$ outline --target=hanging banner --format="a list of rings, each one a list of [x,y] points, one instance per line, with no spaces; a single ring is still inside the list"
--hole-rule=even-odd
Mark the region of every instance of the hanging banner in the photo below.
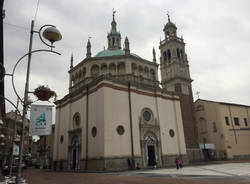
[[[13,144],[13,154],[14,156],[18,156],[19,154],[19,146],[15,144]]]
[[[30,124],[29,132],[31,136],[36,135],[49,135],[51,134],[52,126],[52,107],[54,106],[40,105],[31,105]]]

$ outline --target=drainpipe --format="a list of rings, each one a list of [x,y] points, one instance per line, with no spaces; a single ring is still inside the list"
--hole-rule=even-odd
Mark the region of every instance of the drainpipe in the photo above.
[[[136,164],[134,162],[134,151],[133,136],[133,129],[132,114],[131,99],[131,89],[130,82],[128,82],[128,94],[129,106],[129,110],[130,124],[131,140],[131,150],[132,160],[132,164]]]
[[[177,119],[176,104],[174,103],[176,103],[174,99],[171,101],[173,101],[174,111],[175,123],[176,127],[175,125],[177,136],[178,150],[180,156],[181,156],[181,152],[180,141],[180,137],[178,136],[180,136],[179,132],[179,128]]]
[[[250,121],[249,116],[248,108],[246,106],[246,111],[248,119],[248,125]]]
[[[232,125],[233,131],[234,131],[235,141],[237,145],[237,140],[236,133],[233,122],[231,110],[230,106],[229,104],[229,109],[230,117]]]
[[[89,95],[88,97],[89,93],[89,88],[87,84],[86,91],[86,156],[85,167],[86,171],[88,167],[88,112],[89,104],[88,106],[89,100]]]

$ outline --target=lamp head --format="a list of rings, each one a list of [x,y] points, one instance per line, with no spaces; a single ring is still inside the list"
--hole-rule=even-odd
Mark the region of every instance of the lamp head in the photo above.
[[[59,30],[54,27],[51,26],[44,30],[43,35],[44,38],[51,42],[52,46],[54,42],[57,41],[61,40],[62,38],[62,36]]]

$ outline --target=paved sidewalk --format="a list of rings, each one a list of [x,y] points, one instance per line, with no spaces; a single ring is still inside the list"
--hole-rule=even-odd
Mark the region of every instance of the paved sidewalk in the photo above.
[[[23,177],[27,180],[28,184],[79,184],[120,184],[177,184],[246,184],[250,184],[250,162],[246,163],[233,163],[205,165],[187,166],[180,170],[176,170],[175,168],[146,170],[139,170],[119,172],[95,173],[85,173],[63,172],[49,172],[44,170],[34,169],[30,169],[24,170]]]
[[[248,162],[246,163],[228,163],[222,164],[202,165],[188,166],[178,170],[174,168],[163,169],[143,170],[132,171],[120,172],[116,173],[116,175],[127,176],[135,176],[156,177],[178,178],[187,179],[187,178],[192,179],[196,179],[220,181],[237,182],[245,182],[250,183],[250,163]],[[115,173],[110,173],[111,175]]]
[[[222,176],[249,176],[250,178],[250,163],[228,163],[226,164],[218,164],[208,165],[188,166],[178,170],[174,168],[165,169],[145,170],[140,171],[140,170],[134,172],[137,173],[150,173],[163,174],[188,175],[203,175]],[[125,173],[123,174],[128,173],[130,172],[124,172]],[[121,174],[123,173],[122,171]]]

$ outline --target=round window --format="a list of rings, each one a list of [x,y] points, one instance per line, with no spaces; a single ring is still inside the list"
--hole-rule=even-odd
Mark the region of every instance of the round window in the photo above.
[[[96,137],[97,133],[97,129],[98,128],[94,127],[92,129],[92,136],[95,137]]]
[[[174,137],[175,133],[173,129],[170,129],[169,131],[169,135],[172,137]]]
[[[144,111],[143,116],[144,120],[146,121],[150,121],[151,119],[151,113],[148,111]]]
[[[117,127],[117,131],[119,135],[123,135],[125,131],[124,127],[120,125],[120,126]]]
[[[62,135],[60,138],[60,143],[62,144],[64,140],[64,137]]]

